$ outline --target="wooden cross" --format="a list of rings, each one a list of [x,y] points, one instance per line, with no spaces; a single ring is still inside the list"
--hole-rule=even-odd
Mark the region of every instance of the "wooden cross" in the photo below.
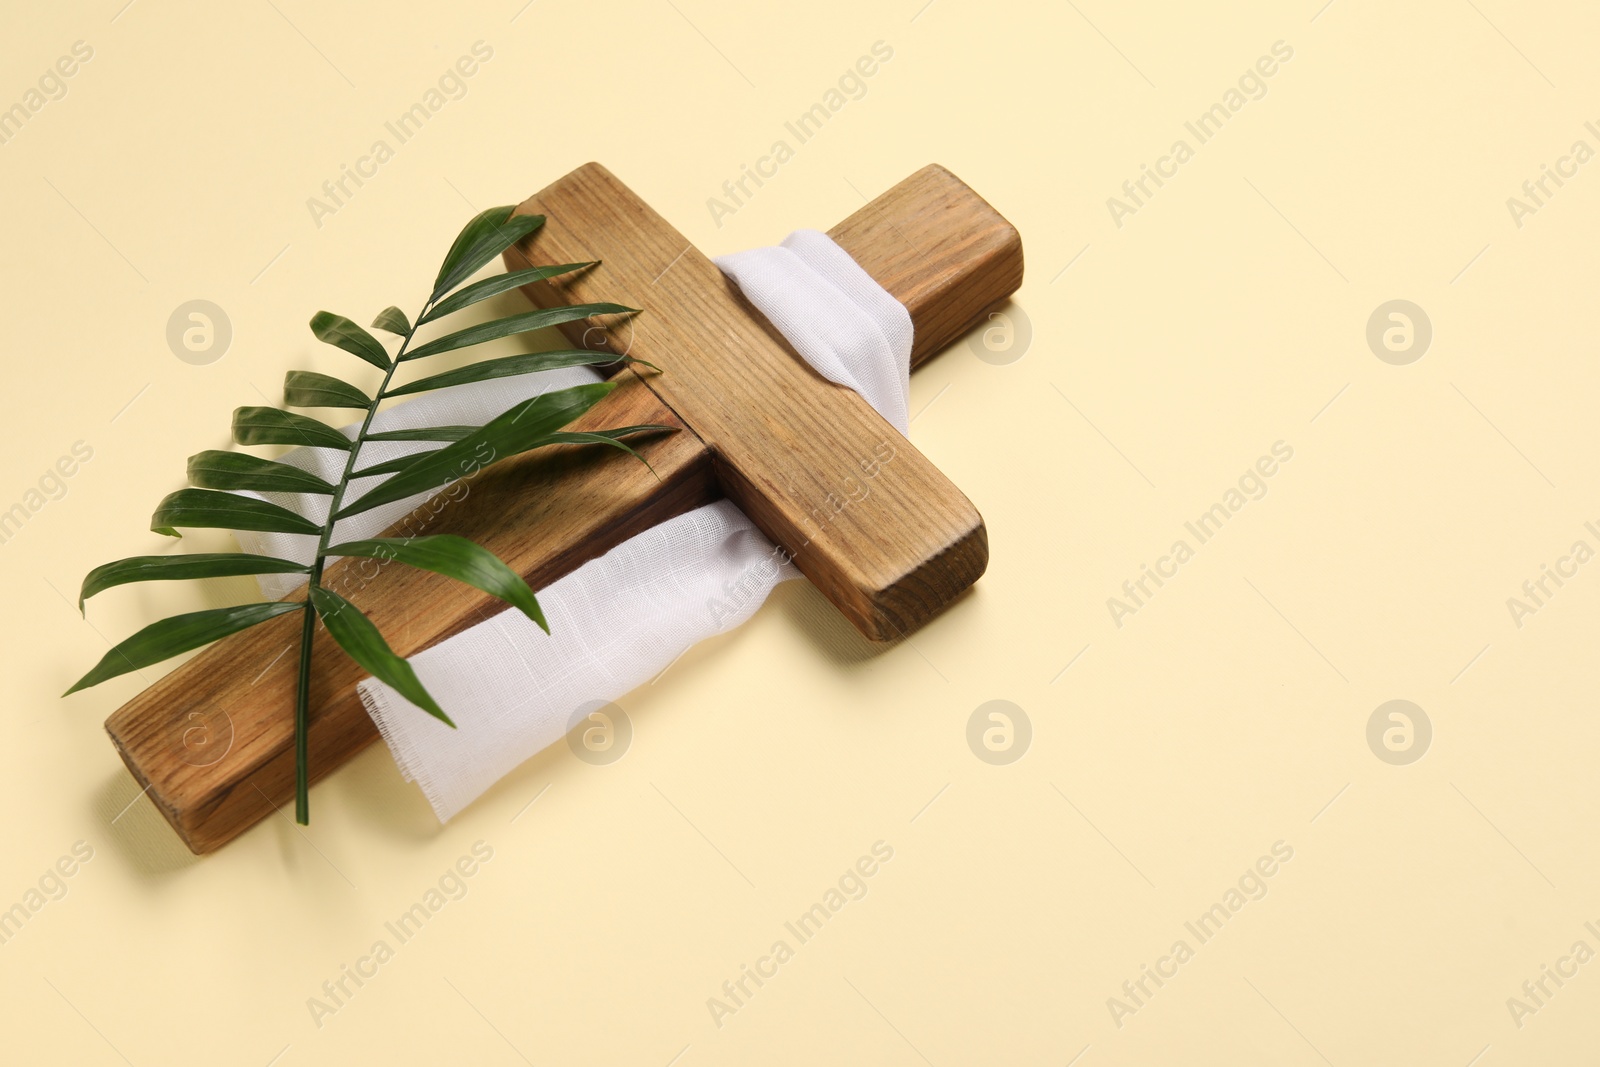
[[[726,495],[736,502],[865,636],[891,642],[917,629],[964,592],[985,570],[989,550],[983,520],[968,499],[857,394],[814,373],[711,261],[602,166],[588,163],[518,207],[548,217],[542,230],[505,254],[508,268],[596,260],[599,267],[525,290],[541,306],[609,299],[645,310],[617,338],[577,323],[568,334],[577,345],[607,346],[658,365],[664,373],[621,371],[619,385],[574,428],[660,423],[682,430],[641,444],[655,474],[627,456],[551,447],[494,465],[471,479],[461,500],[428,510],[425,533],[458,533],[494,551],[538,589],[663,520]],[[199,854],[218,848],[285,802],[294,792],[293,718],[298,614],[278,618],[215,643],[111,715],[105,727],[130,770],[191,850]],[[910,312],[914,327],[913,367],[948,345],[1019,288],[1024,268],[1016,229],[949,171],[929,165],[830,229],[829,235]],[[401,656],[411,656],[489,617],[504,606],[476,590],[412,567],[385,567],[371,577],[348,570],[372,561],[346,560],[329,568],[323,584],[348,590]],[[364,672],[319,632],[311,690],[310,775],[321,779],[379,736],[355,689]],[[425,532],[403,520],[388,536]]]

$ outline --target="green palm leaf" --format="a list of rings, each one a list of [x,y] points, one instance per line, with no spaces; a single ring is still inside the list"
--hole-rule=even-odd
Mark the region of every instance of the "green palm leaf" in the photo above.
[[[458,441],[476,432],[479,427],[469,426],[437,426],[368,433],[366,441]]]
[[[337,643],[362,667],[375,677],[389,685],[408,700],[453,728],[454,724],[423,687],[410,663],[393,652],[372,622],[348,601],[324,588],[314,585],[310,591],[311,601],[320,617]]]
[[[324,311],[320,311],[310,319],[310,327],[318,339],[342,349],[381,369],[387,369],[392,364],[383,345],[367,331],[347,318]]]
[[[520,576],[492,552],[465,538],[453,535],[431,535],[412,538],[382,538],[354,541],[328,547],[328,556],[352,556],[394,560],[455,579],[500,599],[520,610],[549,634],[549,628],[532,590]]]
[[[601,444],[616,448],[637,458],[654,474],[653,468],[642,455],[622,441],[624,437],[647,434],[676,432],[676,427],[658,424],[645,424],[595,431],[559,431],[546,434],[525,443],[522,452],[557,444]],[[405,470],[418,460],[420,453],[389,460],[354,472],[354,477],[368,477],[394,473]]]
[[[289,560],[247,553],[195,553],[185,555],[163,556],[150,555],[130,557],[94,568],[84,579],[80,592],[79,606],[82,613],[86,599],[110,588],[136,582],[160,580],[176,580],[281,573],[309,573],[310,566]]]
[[[415,457],[407,467],[339,511],[337,518],[343,518],[463,478],[492,463],[538,446],[542,437],[579,417],[614,388],[616,383],[602,382],[546,393],[513,406],[467,438]]]
[[[365,468],[358,469],[353,473],[353,477],[364,478],[396,473],[413,465],[426,452],[416,452],[378,463]]]
[[[600,366],[618,363],[638,363],[659,370],[645,361],[610,353],[585,350],[562,350],[521,354],[482,361],[425,378],[388,391],[386,397],[400,396],[463,384],[577,366]]]
[[[335,487],[314,474],[288,464],[243,453],[207,450],[189,458],[187,469],[189,481],[196,487],[220,490],[249,490],[259,492],[298,492],[328,495],[334,494]]]
[[[507,205],[488,209],[476,216],[463,228],[444,259],[437,277],[431,300],[437,301],[507,248],[543,225],[545,217],[541,215],[513,215],[514,206]]]
[[[307,371],[291,371],[286,374],[284,389],[284,403],[289,406],[304,407],[337,407],[365,410],[371,406],[371,398],[358,388],[333,376]]]
[[[147,626],[112,648],[92,670],[67,690],[64,696],[161,661],[284,614],[305,609],[304,603],[297,601],[278,601],[206,610],[173,616]]]
[[[151,531],[177,537],[176,527],[231,529],[318,535],[323,531],[321,526],[281,506],[265,501],[228,492],[190,488],[169,494],[158,506],[152,517]]]
[[[391,306],[383,310],[374,320],[371,326],[399,336],[404,336],[410,333],[412,328],[404,312],[397,307]]]
[[[249,406],[236,409],[232,426],[234,440],[241,445],[276,444],[333,448],[348,451],[352,448],[352,440],[338,430],[314,418],[271,407]]]
[[[419,319],[419,325],[458,311],[477,302],[521,286],[594,266],[597,261],[530,268],[524,270],[500,274],[469,285],[439,303]]]
[[[602,314],[631,314],[639,310],[618,304],[601,302],[565,306],[528,312],[476,325],[444,336],[405,353],[402,360],[408,361],[554,325],[575,321]]]
[[[560,431],[548,434],[542,444],[600,444],[618,449],[636,458],[654,474],[654,469],[642,455],[623,441],[624,437],[649,434],[672,433],[677,432],[677,427],[659,424],[644,424],[596,431]]]

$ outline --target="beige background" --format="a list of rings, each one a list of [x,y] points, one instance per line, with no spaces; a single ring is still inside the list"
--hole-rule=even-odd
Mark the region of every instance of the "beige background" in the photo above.
[[[0,550],[5,646],[0,908],[20,900],[77,840],[95,854],[0,952],[1,1059],[28,1064],[601,1063],[1556,1064],[1593,1058],[1600,964],[1589,962],[1518,1026],[1506,1002],[1600,925],[1592,642],[1600,616],[1600,565],[1585,566],[1518,628],[1505,603],[1597,521],[1592,296],[1600,168],[1583,168],[1518,227],[1505,203],[1600,120],[1591,44],[1600,23],[1584,6],[1459,0],[1139,5],[831,1],[780,8],[704,0],[366,5],[112,1],[8,10],[0,104],[8,107],[80,39],[94,55],[0,153],[8,378],[0,509],[20,500],[78,440],[94,455]],[[593,768],[559,748],[532,760],[445,828],[377,747],[316,789],[309,832],[277,819],[202,862],[183,851],[113,755],[100,723],[144,683],[136,677],[56,698],[114,640],[167,613],[249,598],[249,581],[117,590],[92,603],[86,624],[68,601],[91,565],[160,547],[145,518],[195,450],[224,446],[230,409],[275,394],[284,369],[339,366],[303,325],[322,306],[365,320],[387,303],[416,306],[441,252],[474,206],[518,200],[589,158],[603,161],[713,255],[831,224],[923,163],[944,162],[1018,224],[1029,277],[1009,313],[1032,324],[1026,352],[996,366],[960,344],[915,375],[912,439],[968,492],[988,520],[994,559],[975,592],[907,644],[872,656],[812,590],[784,587],[747,627],[694,651],[624,703],[636,736],[621,762]],[[305,203],[480,39],[494,58],[336,214],[315,226]],[[720,229],[705,203],[881,39],[895,58]],[[706,1004],[880,839],[895,851],[868,886],[719,1029]],[[494,850],[467,888],[319,1028],[307,1004],[480,839]],[[1115,625],[1106,604],[1280,440],[1294,458],[1136,614]],[[1294,57],[1120,229],[1106,204],[1280,40]],[[163,337],[172,309],[195,297],[217,302],[233,322],[232,348],[207,367],[177,360]],[[1425,308],[1435,339],[1412,365],[1380,362],[1364,338],[1374,308],[1401,297]],[[1422,760],[1394,767],[1367,747],[1368,716],[1391,698],[1420,704],[1435,732]],[[967,747],[968,717],[995,698],[1023,708],[1034,736],[1022,760],[992,767]],[[1207,945],[1184,929],[1281,840],[1294,854]],[[1119,1029],[1106,1002],[1183,937],[1195,955]]]

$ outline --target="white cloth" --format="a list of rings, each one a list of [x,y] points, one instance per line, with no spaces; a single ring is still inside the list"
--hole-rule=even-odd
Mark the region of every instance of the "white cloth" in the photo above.
[[[909,430],[909,377],[913,327],[909,312],[824,233],[803,229],[788,236],[779,246],[754,249],[717,258],[715,262],[820,375],[859,393],[904,436]]]
[[[457,724],[453,731],[374,678],[360,682],[359,693],[407,779],[417,781],[441,821],[447,821],[514,767],[567,734],[577,713],[616,700],[666,669],[693,644],[750,618],[777,582],[800,576],[787,559],[730,501],[719,501],[657,525],[537,592],[552,633],[548,637],[520,612],[511,608],[409,659],[423,684]],[[779,246],[722,257],[716,262],[819,374],[858,391],[904,434],[907,428],[912,325],[908,312],[823,233],[799,230]],[[438,390],[378,415],[376,429],[483,422],[528,396],[595,378],[583,368]],[[430,498],[425,494],[340,521],[336,540],[373,536]],[[309,560],[315,539],[293,535],[240,533],[246,550]],[[283,459],[336,479],[344,452],[301,448]],[[363,465],[433,445],[381,443],[362,447]],[[271,497],[315,518],[326,514],[325,498]],[[261,583],[269,596],[281,596],[296,584],[292,576],[265,576]]]
[[[799,574],[735,505],[725,499],[663,522],[544,588],[536,595],[551,627],[549,637],[521,612],[509,609],[409,659],[421,681],[457,726],[453,730],[409,703],[385,683],[369,678],[359,684],[359,692],[404,775],[419,784],[442,822],[450,818],[506,774],[546,746],[559,742],[574,724],[574,714],[607,704],[656,677],[694,643],[747,620],[778,582]]]

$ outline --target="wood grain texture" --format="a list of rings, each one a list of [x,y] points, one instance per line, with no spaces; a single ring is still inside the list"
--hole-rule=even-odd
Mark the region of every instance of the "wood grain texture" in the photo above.
[[[858,395],[814,372],[703,254],[605,168],[591,162],[521,204],[518,212],[544,214],[548,221],[508,262],[509,266],[599,259],[594,270],[528,287],[530,298],[543,306],[597,300],[602,293],[645,311],[607,339],[612,346],[665,368],[644,380],[712,449],[723,489],[865,636],[876,641],[894,640],[914,631],[945,608],[983,573],[988,559],[986,529],[971,501]],[[1020,280],[1020,250],[1014,267],[994,248],[995,213],[944,171],[922,173],[847,232],[865,260],[889,268],[901,290],[915,293],[916,328],[947,337],[955,319],[968,320],[994,300],[990,273]],[[948,319],[942,309],[955,292],[982,279],[982,293]],[[987,245],[941,236],[946,231],[964,231],[976,221]],[[921,238],[931,255],[909,249],[902,234]]]
[[[827,232],[853,259],[910,311],[915,327],[911,364],[913,368],[958,339],[1019,288],[1023,277],[1023,250],[1018,230],[944,166],[930,165],[914,173]]]
[[[219,641],[170,673],[108,718],[106,729],[134,777],[191,850],[201,854],[216,849],[293,798],[293,723],[299,616],[289,615]],[[539,589],[644,529],[715,498],[735,475],[702,436],[687,429],[641,444],[660,480],[626,456],[610,452],[579,457],[573,448],[545,450],[499,464],[441,495],[387,532],[389,536],[450,532],[473,539],[499,555]],[[911,308],[918,336],[955,336],[953,323],[983,312],[942,310],[946,300],[973,305],[995,288],[988,277],[1010,261],[987,245],[971,246],[938,238],[940,226],[990,228],[989,207],[941,168],[928,168],[886,194],[894,203],[873,202],[836,228],[846,248]],[[501,602],[440,576],[399,565],[349,559],[330,566],[324,582],[359,605],[401,655],[413,655],[503,609]],[[314,649],[310,762],[314,782],[335,769],[379,736],[355,689],[364,673],[320,631]],[[719,309],[718,329],[739,328],[703,343],[736,359],[752,348],[798,362],[755,311],[702,268],[711,265],[692,249],[671,265],[673,273],[688,260]],[[685,425],[644,379],[628,373],[620,387],[586,415],[580,428],[652,422]],[[903,578],[906,607],[890,602],[900,618],[919,618],[951,588],[949,576],[913,574]],[[877,439],[891,441],[896,454],[873,479],[858,464],[841,468],[871,494],[911,449],[884,423]],[[925,262],[910,263],[881,236],[896,229],[921,236]],[[619,216],[650,223],[659,239],[666,225],[623,190]],[[204,727],[214,739],[199,752],[185,744],[186,733]],[[634,344],[644,344],[664,307],[641,320]],[[656,341],[652,348],[665,367],[677,366],[675,350]],[[572,298],[571,292],[535,292],[545,302]],[[625,325],[611,347],[626,349],[630,332]],[[223,756],[215,738],[220,731],[232,731]],[[511,250],[508,265],[524,264],[524,251]],[[548,263],[550,249],[535,242],[536,256]],[[739,493],[752,499],[761,486],[745,485]],[[731,393],[722,404],[731,410],[741,404]],[[582,340],[599,346],[605,335],[592,334]],[[959,566],[976,577],[970,555]],[[730,304],[744,317],[728,323]],[[631,299],[609,289],[607,299]],[[653,274],[640,287],[653,291]]]

